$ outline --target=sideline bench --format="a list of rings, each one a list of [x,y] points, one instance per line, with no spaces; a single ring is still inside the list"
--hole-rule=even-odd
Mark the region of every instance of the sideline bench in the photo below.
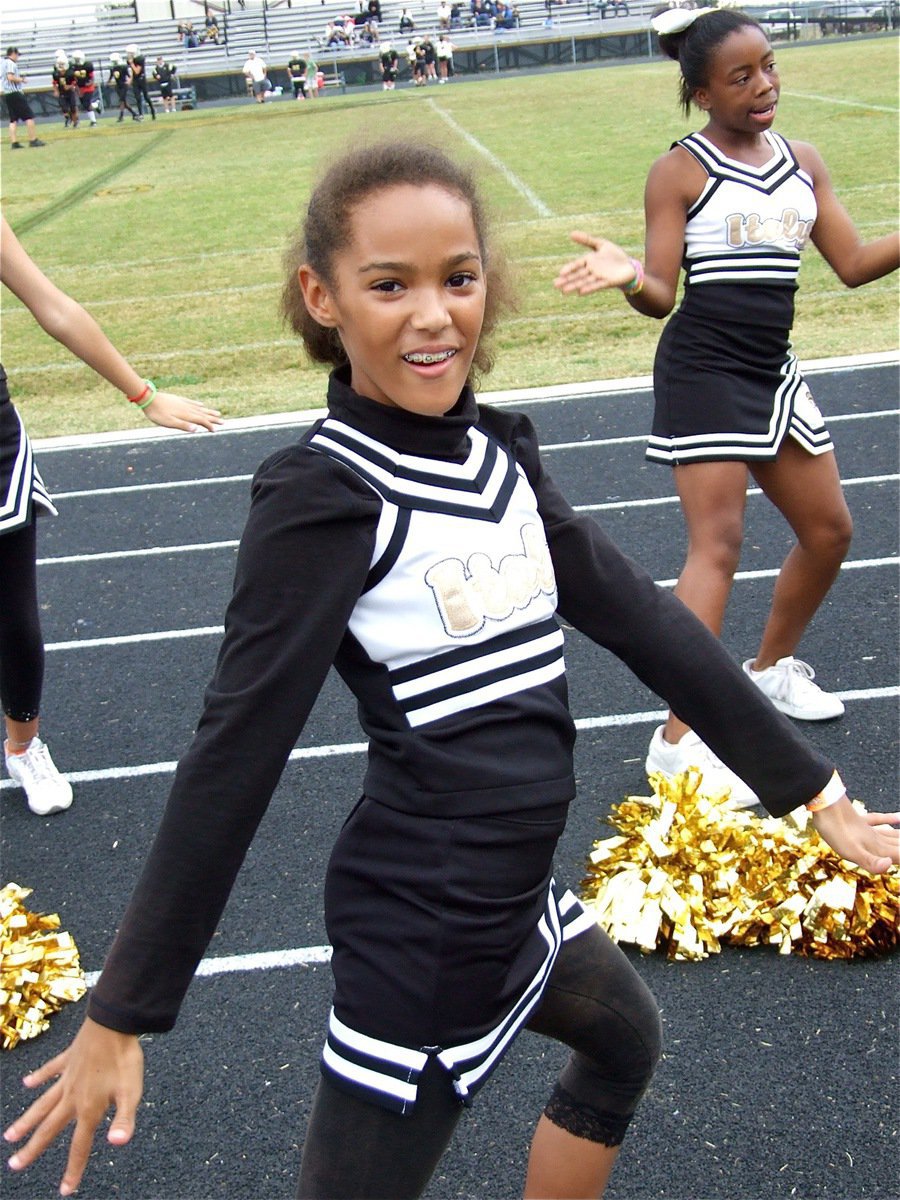
[[[176,109],[183,110],[189,110],[195,108],[198,103],[195,86],[180,86],[172,88],[172,95],[176,104]],[[158,84],[148,86],[149,93],[155,105],[162,102],[162,96]]]

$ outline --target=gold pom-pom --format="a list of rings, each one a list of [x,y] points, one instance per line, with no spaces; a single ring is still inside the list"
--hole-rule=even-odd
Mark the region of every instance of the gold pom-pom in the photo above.
[[[0,892],[0,1043],[3,1049],[11,1049],[20,1041],[35,1037],[48,1028],[50,1016],[66,1003],[80,999],[85,994],[86,986],[77,948],[70,934],[59,930],[60,920],[58,914],[33,914],[21,903],[32,891],[10,882]]]
[[[781,954],[796,953],[830,960],[883,954],[900,942],[900,880],[896,874],[873,876],[840,858],[817,834],[804,807],[783,818],[763,817],[728,807],[727,795],[704,794],[701,775],[693,769],[671,781],[653,776],[654,797],[629,797],[614,807],[609,823],[617,835],[594,843],[581,893],[586,906],[615,941],[633,943],[646,953],[659,950],[674,960],[699,960],[719,951],[722,944],[775,946]]]

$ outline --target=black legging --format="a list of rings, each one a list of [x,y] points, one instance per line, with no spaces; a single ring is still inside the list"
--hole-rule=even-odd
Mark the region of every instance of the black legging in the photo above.
[[[574,1135],[609,1146],[619,1145],[655,1067],[661,1048],[659,1015],[654,999],[625,956],[597,926],[563,945],[543,997],[527,1028],[565,1043],[573,1050],[544,1111],[548,1119]],[[462,1110],[448,1073],[431,1057],[419,1080],[417,1101],[411,1113],[400,1115],[344,1092],[323,1076],[315,1094],[301,1164],[297,1200],[413,1200],[423,1192],[448,1144]]]
[[[4,713],[15,721],[28,722],[39,715],[44,673],[44,647],[41,632],[37,592],[36,547],[36,523],[33,518],[30,524],[0,535],[0,579],[2,583],[2,603],[0,607],[0,699]]]
[[[143,102],[145,99],[151,115],[155,119],[155,111],[151,96],[148,89],[146,78],[142,75],[132,78],[132,88],[134,95],[138,114],[142,114],[143,110]]]

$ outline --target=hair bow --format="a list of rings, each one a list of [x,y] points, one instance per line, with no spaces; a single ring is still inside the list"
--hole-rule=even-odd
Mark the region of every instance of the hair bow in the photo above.
[[[694,9],[680,8],[673,8],[667,9],[653,17],[650,23],[654,31],[660,35],[671,35],[684,31],[700,17],[715,10],[714,6]]]

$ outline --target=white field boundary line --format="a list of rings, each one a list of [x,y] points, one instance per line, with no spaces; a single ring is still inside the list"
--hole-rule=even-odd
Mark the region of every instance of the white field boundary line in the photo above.
[[[435,102],[433,98],[429,98],[427,103],[431,110],[474,150],[485,158],[495,169],[499,171],[510,185],[534,210],[541,218],[550,218],[554,216],[553,210],[526,184],[499,158],[453,118],[450,114]]]
[[[618,394],[625,396],[652,389],[652,375],[525,388],[479,392],[478,398],[481,402],[494,405],[540,403],[564,399],[591,399]],[[127,430],[90,434],[70,435],[32,440],[33,447],[43,454],[73,449],[94,448],[119,444],[133,444],[148,440],[183,438],[191,435],[161,427],[154,426],[136,430]],[[229,419],[214,435],[219,438],[232,434],[254,432],[281,426],[304,428],[327,415],[326,409],[306,409],[273,414]],[[845,372],[900,364],[900,349],[808,360],[801,365],[805,375]]]
[[[333,949],[326,945],[207,958],[202,959],[195,974],[201,977],[211,977],[223,974],[279,969],[329,963]],[[648,711],[579,719],[575,721],[576,730],[583,731],[605,728],[618,728],[658,722],[665,719],[666,710]],[[90,782],[100,779],[133,778],[141,775],[174,773],[177,763],[148,764],[145,768],[114,768],[103,771],[67,773],[66,777],[73,783]],[[326,756],[353,755],[365,752],[367,744],[349,743],[341,745],[294,751],[289,760]],[[837,693],[843,701],[852,703],[900,696],[900,687],[862,689]],[[88,987],[93,987],[99,977],[100,971],[85,972],[85,981]],[[8,779],[0,781],[0,791],[17,785]]]
[[[195,479],[187,479],[99,488],[68,491],[53,491],[53,500],[57,501],[123,495],[188,488],[249,483],[253,477],[252,473]],[[630,435],[620,437],[542,444],[541,454],[580,449],[593,449],[643,443],[647,441],[647,435]],[[899,416],[900,409],[889,409],[872,412],[830,416],[827,421],[831,424]],[[871,482],[893,480],[898,476],[890,475],[841,480],[844,486],[860,482]],[[622,504],[658,503],[662,501],[631,501]],[[747,494],[755,494],[759,489],[750,489]]]
[[[652,391],[652,375],[609,380],[599,380],[479,393],[478,400],[489,405],[551,403],[565,399],[599,399],[606,396],[628,397],[637,393]],[[174,439],[195,436],[157,426],[145,429],[114,431],[95,434],[66,435],[32,440],[33,447],[43,454],[79,449],[91,449],[120,444],[136,444],[147,440]],[[230,419],[215,433],[218,439],[232,434],[255,433],[281,427],[304,429],[328,415],[325,408],[292,411],[275,414]],[[844,373],[900,364],[900,352],[888,351],[808,361],[803,370],[805,375]],[[830,415],[829,421],[856,420],[893,413],[895,409],[873,412]]]
[[[37,566],[43,567],[161,556],[169,554],[181,554],[211,551],[234,550],[239,546],[239,539],[227,539],[213,542],[146,547],[135,549],[46,557],[37,559]],[[629,500],[616,500],[589,504],[573,505],[573,511],[580,512],[615,511],[651,507],[673,506],[680,502],[676,496]],[[900,473],[842,480],[843,488],[861,485],[892,483],[900,481]],[[762,495],[761,488],[747,488],[746,495],[751,499]]]
[[[864,101],[859,101],[799,92],[782,90],[781,95],[823,103],[856,108],[867,109],[872,111],[896,114],[900,111],[898,107],[875,104]]]
[[[46,653],[87,649],[107,648],[161,641],[201,637],[221,637],[224,632],[223,624],[137,634],[90,638],[84,638],[48,643],[44,647]],[[842,564],[841,571],[864,570],[875,570],[893,566],[900,566],[900,556],[848,561]],[[781,567],[735,572],[734,582],[752,581],[777,577]],[[676,577],[657,581],[658,586],[668,589],[673,588],[677,582]]]

